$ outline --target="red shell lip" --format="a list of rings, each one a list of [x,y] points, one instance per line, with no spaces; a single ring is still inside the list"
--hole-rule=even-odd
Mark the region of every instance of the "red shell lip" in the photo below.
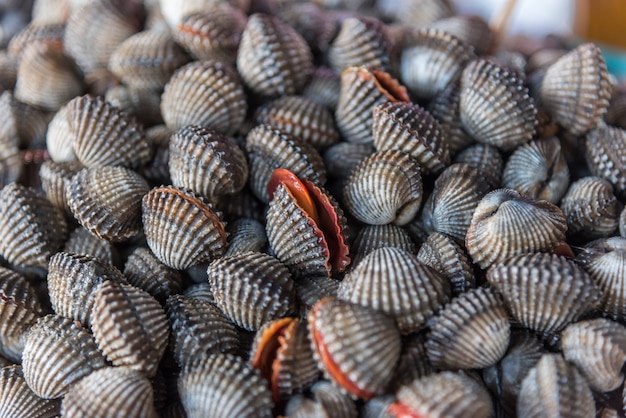
[[[411,409],[406,405],[396,401],[387,407],[387,412],[393,416],[397,418],[427,418],[417,413]]]

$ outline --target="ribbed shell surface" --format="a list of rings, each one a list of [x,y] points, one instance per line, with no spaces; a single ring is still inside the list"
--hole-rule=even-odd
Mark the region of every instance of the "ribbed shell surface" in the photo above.
[[[603,178],[609,181],[614,187],[616,196],[621,198],[626,197],[626,130],[614,127],[604,125],[590,131],[586,136],[585,143],[587,165],[592,174]]]
[[[228,256],[248,251],[255,251],[262,252],[268,246],[268,241],[264,225],[260,222],[256,220],[248,218],[240,218],[229,224],[227,229],[229,233],[229,246],[226,252]]]
[[[79,227],[70,233],[69,237],[64,246],[63,252],[68,253],[81,254],[94,257],[105,263],[113,265],[117,265],[118,257],[117,251],[112,243],[98,238],[82,227]]]
[[[333,71],[329,68],[325,67],[317,67],[313,69],[310,81],[302,90],[302,95],[307,97],[333,111],[338,103],[340,86],[340,77]]]
[[[147,248],[139,247],[130,254],[124,266],[123,273],[130,284],[147,292],[162,304],[163,304],[170,295],[180,293],[183,286],[183,277],[179,272],[161,263],[153,253]]]
[[[28,47],[36,44],[41,45],[51,44],[55,46],[62,46],[65,30],[65,24],[55,23],[31,22],[25,26],[11,38],[6,49],[9,55],[16,63],[20,62],[22,55]]]
[[[449,17],[454,14],[454,10],[453,6],[449,0],[379,0],[376,5],[377,10],[385,16],[394,18],[395,20],[418,27],[426,26],[441,19]]]
[[[311,387],[311,393],[316,402],[323,407],[327,414],[333,415],[337,418],[357,418],[357,407],[355,403],[351,398],[330,382],[324,380],[320,380]]]
[[[73,161],[77,159],[73,148],[73,138],[69,126],[69,122],[67,118],[67,106],[62,106],[55,114],[48,125],[48,128],[46,132],[46,147],[52,160],[58,163]]]
[[[476,141],[465,132],[461,119],[459,107],[460,85],[460,81],[451,83],[432,99],[426,109],[438,120],[446,138],[446,142],[451,156],[455,155]]]
[[[428,25],[428,27],[442,30],[460,39],[473,47],[476,55],[486,55],[491,47],[495,36],[495,34],[484,19],[477,15],[456,15],[440,19]]]
[[[417,253],[417,247],[408,233],[403,228],[393,224],[388,224],[384,225],[367,225],[360,229],[351,246],[352,261],[351,265],[356,266],[360,260],[376,249],[387,247],[392,247],[400,249],[412,254]]]
[[[80,171],[83,167],[79,162],[73,161],[59,163],[52,160],[45,160],[41,166],[39,172],[39,177],[41,181],[41,186],[50,202],[56,207],[66,213],[71,214],[67,200],[66,190],[71,182],[73,176]]]
[[[12,365],[0,369],[0,416],[7,417],[51,418],[59,417],[60,404],[57,401],[41,399],[29,388],[24,378],[22,367],[18,365]]]
[[[295,281],[295,289],[300,308],[300,316],[305,319],[309,310],[321,299],[328,296],[336,296],[340,281],[326,276],[304,276]]]
[[[323,155],[325,166],[329,177],[335,177],[344,178],[348,177],[355,167],[363,160],[375,152],[375,148],[370,144],[362,144],[346,142],[342,141],[326,149]]]

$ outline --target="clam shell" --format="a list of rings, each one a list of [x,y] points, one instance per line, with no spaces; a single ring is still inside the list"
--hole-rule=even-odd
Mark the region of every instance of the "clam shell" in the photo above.
[[[175,186],[189,189],[201,195],[210,201],[215,201],[222,196],[236,193],[245,186],[248,175],[248,167],[245,154],[231,139],[215,131],[195,125],[190,125],[180,130],[173,135],[169,146],[169,170],[172,181]]]
[[[152,185],[171,184],[171,180],[169,172],[169,144],[171,136],[174,132],[164,125],[156,125],[146,130],[145,134],[148,141],[154,145],[154,154],[152,160],[142,167],[138,168],[138,172]]]
[[[490,28],[488,23],[482,17],[475,15],[456,15],[440,19],[427,26],[445,31],[472,46],[477,55],[484,55],[488,53],[491,48],[494,41],[495,35],[494,31]]]
[[[563,241],[567,227],[565,216],[558,207],[546,201],[538,200],[523,196],[511,189],[498,189],[485,195],[476,207],[465,239],[466,247],[474,263],[484,268],[519,254],[541,251],[550,251],[554,249]]]
[[[243,359],[229,354],[216,354],[204,357],[183,369],[178,380],[178,390],[180,394],[180,399],[188,418],[212,417],[219,418],[226,418],[236,416],[253,416],[261,418],[268,418],[273,416],[272,411],[273,405],[271,394],[259,372],[246,364]]]
[[[281,4],[276,13],[278,17],[294,28],[307,42],[311,48],[313,53],[319,52],[323,53],[327,53],[330,44],[337,35],[341,24],[341,17],[329,10],[323,8],[319,3],[307,2],[300,3],[289,2]]]
[[[595,308],[600,297],[600,291],[588,274],[571,260],[555,254],[537,253],[516,256],[492,266],[487,272],[487,281],[501,293],[513,318],[528,328],[546,336],[563,328],[569,323]]]
[[[414,255],[417,251],[417,248],[410,236],[404,229],[394,224],[388,224],[384,225],[367,225],[360,229],[351,246],[352,260],[352,266],[356,266],[363,258],[373,251],[382,248],[389,247],[398,248]]]
[[[234,68],[227,63],[210,61],[201,61],[188,64],[177,70],[165,86],[161,101],[161,111],[166,125],[175,132],[187,126],[193,124],[213,129],[227,135],[234,133],[241,125],[246,115],[247,105],[245,94],[240,80]]]
[[[388,408],[395,399],[393,395],[388,394],[370,400],[365,403],[362,410],[361,415],[364,418],[393,418],[392,414],[388,412]]]
[[[7,126],[3,126],[2,131],[8,132],[12,135],[17,134],[21,147],[33,149],[44,148],[46,133],[51,116],[50,114],[16,99],[10,91],[4,91],[0,96],[0,108]]]
[[[338,389],[334,385],[327,381],[322,380],[313,385],[310,392],[313,399],[306,398],[302,395],[293,396],[288,402],[285,408],[285,412],[292,418],[308,418],[332,416],[336,418],[357,418],[358,415],[357,408],[353,400]]]
[[[48,126],[46,134],[46,147],[52,160],[58,163],[74,161],[77,159],[73,148],[73,137],[70,131],[69,122],[67,118],[67,106],[62,106],[55,114]]]
[[[611,94],[611,87],[605,61],[600,48],[592,43],[584,43],[561,57],[547,68],[541,84],[541,102],[561,126],[569,132],[575,135],[582,135],[595,127],[606,112]]]
[[[173,30],[175,28],[180,24],[184,17],[191,14],[209,9],[218,4],[225,3],[230,5],[246,13],[250,7],[251,0],[189,0],[182,4],[176,0],[152,0],[153,3],[157,3],[162,14],[162,17]],[[156,9],[156,4],[153,5]]]
[[[60,51],[63,47],[63,41],[65,30],[65,25],[61,23],[52,23],[36,22],[34,21],[28,24],[12,37],[7,47],[7,51],[10,57],[18,64],[21,60],[23,55],[29,47],[34,45],[43,46],[47,45],[57,47]]]
[[[56,315],[48,315],[38,320],[29,330],[25,338],[25,345],[23,353],[22,365],[25,379],[32,391],[39,396],[46,399],[57,398],[64,396],[71,386],[95,370],[106,367],[106,359],[100,352],[91,334],[78,323],[71,319]]]
[[[188,365],[200,358],[216,353],[234,353],[239,347],[239,338],[235,326],[214,304],[196,297],[179,295],[173,295],[168,298],[166,305],[167,316],[170,326],[170,345],[174,358],[179,366],[184,369]]]
[[[23,165],[22,156],[17,144],[10,140],[6,140],[0,136],[0,187],[4,187],[6,185],[19,180],[23,170]]]
[[[62,402],[62,415],[69,417],[84,417],[103,418],[113,416],[121,416],[129,418],[156,418],[160,415],[155,411],[153,389],[149,380],[136,371],[121,367],[107,367],[95,371],[71,387]]]
[[[289,272],[283,264],[273,257],[264,253],[252,252],[245,252],[216,260],[210,264],[207,270],[208,278],[216,304],[229,319],[242,328],[252,331],[259,329],[265,322],[288,315],[295,310],[295,293],[293,281]]]
[[[121,84],[108,89],[104,96],[106,101],[135,117],[140,122],[146,126],[151,126],[164,123],[160,110],[161,94],[160,90],[141,89],[134,86],[128,86]]]
[[[318,366],[333,383],[352,396],[367,400],[384,392],[393,375],[394,368],[400,356],[401,346],[400,335],[391,319],[382,313],[366,307],[330,297],[320,300],[309,313],[308,320],[310,334]]]
[[[9,90],[13,90],[16,82],[17,72],[17,63],[5,50],[0,53],[0,91]]]
[[[313,58],[309,47],[304,39],[297,31],[277,17],[260,13],[255,13],[249,17],[241,38],[237,55],[237,69],[244,82],[254,93],[264,96],[279,96],[297,94],[309,80],[313,67]]]
[[[209,261],[224,254],[227,243],[227,235],[222,218],[221,212],[215,210],[212,205],[199,196],[187,190],[170,186],[166,186],[152,189],[142,200],[142,217],[146,239],[149,247],[161,262],[175,269],[184,269],[200,263]]]
[[[403,338],[402,350],[400,359],[396,366],[395,375],[392,381],[393,383],[392,387],[396,389],[404,385],[410,384],[412,381],[428,375],[434,373],[435,369],[431,363],[426,353],[425,342],[425,337],[423,333],[412,334]]]
[[[79,162],[74,161],[59,163],[47,159],[41,166],[39,172],[39,177],[41,181],[41,185],[49,201],[57,208],[67,214],[71,214],[68,203],[66,191],[68,188],[74,175],[78,173],[83,167]]]
[[[422,201],[422,182],[420,166],[417,161],[408,154],[398,150],[388,150],[377,152],[360,162],[358,166],[353,170],[344,187],[343,194],[346,209],[357,219],[367,224],[378,225],[393,223],[403,225],[411,221],[419,209]]]
[[[361,144],[345,142],[340,142],[324,150],[323,157],[326,169],[328,175],[332,177],[347,178],[360,162],[372,154],[375,150],[371,144]]]
[[[558,354],[544,354],[535,367],[530,370],[523,382],[517,405],[517,416],[532,417],[553,417],[557,416],[580,417],[590,417],[595,416],[595,405],[591,391],[585,379],[575,367],[569,364]]]
[[[79,227],[70,233],[69,237],[64,247],[62,252],[86,255],[96,258],[106,264],[117,265],[118,257],[118,253],[113,244],[107,241],[98,238],[82,227]]]
[[[226,219],[233,219],[246,218],[253,219],[262,223],[265,223],[265,204],[256,198],[248,186],[246,186],[239,192],[224,199],[218,203],[219,209],[224,212]]]
[[[309,82],[303,89],[301,93],[304,96],[309,98],[317,103],[326,107],[332,111],[336,107],[339,100],[340,82],[339,76],[329,68],[325,67],[317,67],[314,68]]]
[[[28,386],[24,378],[22,367],[18,365],[12,365],[0,369],[0,416],[7,417],[53,418],[58,417],[60,410],[60,405],[57,401],[42,399],[35,395]]]
[[[587,165],[592,174],[603,178],[607,180],[613,185],[616,195],[621,198],[626,197],[626,153],[626,130],[608,126],[605,125],[592,130],[586,135],[585,144]]]
[[[461,89],[459,99],[460,118],[466,131],[479,142],[490,144],[504,151],[509,151],[529,141],[534,136],[536,119],[536,109],[533,100],[524,86],[523,81],[515,74],[497,65],[486,59],[481,58],[470,62],[463,71],[461,78]]]
[[[455,157],[454,162],[457,163],[468,164],[478,171],[492,189],[501,187],[501,178],[504,167],[504,160],[497,148],[486,144],[477,143],[467,147]]]
[[[124,266],[123,274],[127,279],[130,284],[147,292],[162,304],[163,304],[170,295],[180,293],[183,286],[183,278],[179,272],[161,263],[151,251],[147,248],[139,247],[130,254]]]
[[[375,250],[364,257],[356,267],[345,276],[337,291],[338,298],[383,312],[394,320],[399,331],[403,334],[408,334],[417,331],[423,327],[428,319],[434,315],[449,299],[450,287],[444,277],[433,269],[423,264],[412,254],[397,248],[388,247]]]
[[[295,289],[300,308],[300,317],[305,318],[312,307],[320,300],[325,297],[336,296],[340,281],[326,276],[305,276],[295,281]]]
[[[377,10],[384,15],[392,18],[401,22],[409,24],[415,27],[421,27],[429,25],[441,19],[449,17],[454,14],[454,8],[449,0],[381,0],[376,3]]]
[[[61,24],[66,23],[69,16],[71,5],[69,0],[35,0],[33,5],[32,16],[32,20],[38,24],[47,24],[56,23]],[[73,2],[74,4],[78,4],[78,2]]]
[[[554,137],[533,140],[517,148],[509,158],[502,174],[502,185],[507,188],[514,189],[523,195],[538,199],[543,199],[556,204],[565,193],[569,184],[569,170],[561,149],[560,140]]]
[[[262,251],[267,248],[268,241],[264,226],[260,222],[253,219],[245,218],[241,218],[229,224],[227,229],[229,233],[229,246],[225,255],[229,256],[248,251],[264,252]]]

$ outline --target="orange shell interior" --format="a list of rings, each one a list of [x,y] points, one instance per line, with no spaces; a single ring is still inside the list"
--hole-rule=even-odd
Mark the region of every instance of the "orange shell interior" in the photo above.
[[[427,418],[422,415],[418,414],[407,406],[399,402],[394,402],[388,407],[387,412],[396,417],[397,418]]]

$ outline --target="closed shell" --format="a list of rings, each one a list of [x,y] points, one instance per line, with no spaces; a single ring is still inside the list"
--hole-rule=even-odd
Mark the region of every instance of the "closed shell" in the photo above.
[[[302,95],[308,97],[317,103],[322,105],[333,111],[338,103],[340,86],[340,76],[327,67],[315,67],[312,72],[311,78],[309,82],[302,91]]]
[[[360,229],[351,246],[352,260],[352,266],[358,265],[359,261],[376,249],[387,247],[392,247],[400,249],[412,254],[417,253],[417,248],[410,236],[403,228],[393,224],[388,224],[384,225],[367,225]]]
[[[268,246],[268,241],[264,225],[257,220],[246,218],[240,218],[228,225],[227,229],[229,233],[229,246],[226,254],[228,256],[248,251],[253,251],[262,252]]]
[[[41,185],[48,199],[54,206],[68,214],[71,214],[67,199],[66,191],[70,184],[73,176],[79,172],[84,167],[79,162],[73,161],[59,163],[52,160],[46,160],[41,166],[39,172],[39,177],[41,181]]]
[[[62,49],[65,30],[65,25],[60,23],[54,23],[34,22],[34,21],[26,25],[26,26],[12,37],[7,47],[7,52],[12,59],[19,63],[23,54],[27,49],[27,47],[35,45],[44,46],[48,45]]]
[[[300,317],[305,318],[309,311],[320,299],[330,296],[336,296],[340,281],[326,276],[305,276],[295,281],[295,290],[300,309]]]
[[[421,27],[429,25],[441,19],[449,17],[454,14],[454,10],[453,6],[449,0],[381,0],[376,3],[377,10],[385,16],[393,18],[400,21],[417,27]]]
[[[130,284],[147,292],[162,304],[163,304],[170,295],[180,293],[183,286],[183,277],[179,272],[161,263],[149,249],[143,247],[139,247],[130,254],[124,266],[123,272],[125,276]]]
[[[461,119],[459,107],[460,85],[460,81],[449,84],[437,95],[433,99],[428,105],[427,110],[438,120],[446,138],[446,142],[451,156],[455,155],[476,141],[465,132]]]
[[[46,133],[46,147],[52,160],[58,163],[65,162],[76,161],[76,156],[73,147],[73,137],[70,131],[69,124],[67,117],[67,106],[62,106],[55,114],[48,126]]]
[[[161,90],[156,90],[146,89],[120,84],[109,88],[104,96],[106,101],[110,102],[114,106],[119,108],[133,116],[146,127],[164,123],[160,110],[161,94]]]
[[[497,148],[486,144],[477,143],[467,147],[456,156],[453,162],[467,164],[476,169],[489,185],[491,189],[493,189],[501,187],[501,179],[504,168],[504,160]]]
[[[0,416],[7,417],[51,418],[59,416],[60,405],[58,401],[41,399],[29,388],[24,378],[22,367],[18,365],[12,365],[0,369]]]
[[[112,243],[98,238],[82,227],[79,227],[70,233],[69,237],[64,247],[62,252],[86,255],[96,258],[105,263],[112,265],[117,265],[118,259],[118,252]]]
[[[592,130],[586,135],[585,144],[587,165],[592,174],[608,180],[613,186],[617,197],[622,198],[626,196],[626,130],[614,127],[603,125]]]
[[[481,17],[477,15],[456,15],[440,19],[427,26],[434,28],[450,33],[473,47],[476,55],[486,55],[492,46],[495,36],[494,31],[490,28],[488,23]]]
[[[331,383],[324,380],[320,380],[312,386],[310,391],[312,398],[307,398],[302,395],[298,395],[291,397],[286,406],[285,411],[290,417],[297,418],[311,418],[323,416],[332,416],[335,418],[357,418],[358,414],[356,404],[350,397],[343,393],[335,386]]]

